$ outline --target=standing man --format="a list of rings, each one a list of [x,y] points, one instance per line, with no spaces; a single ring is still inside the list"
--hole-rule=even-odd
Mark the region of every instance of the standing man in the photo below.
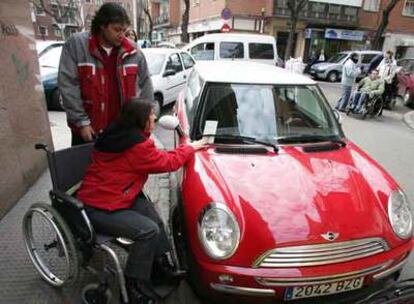
[[[123,103],[127,102],[133,97],[139,97],[153,99],[153,88],[146,61],[142,53],[133,42],[124,37],[130,23],[129,18],[124,8],[117,3],[109,3],[102,4],[92,20],[91,33],[85,32],[73,34],[66,42],[63,48],[59,67],[58,84],[63,101],[63,105],[66,111],[68,124],[72,132],[72,146],[92,141],[96,135],[100,133],[116,118]]]
[[[351,94],[352,88],[355,82],[356,78],[361,72],[360,68],[357,67],[359,57],[357,53],[352,53],[345,63],[342,69],[341,83],[341,87],[342,93],[337,105],[335,108],[340,111],[344,112],[348,104]]]
[[[396,85],[395,78],[397,70],[397,65],[396,61],[393,57],[393,52],[389,49],[385,54],[384,58],[381,62],[378,67],[380,78],[383,79],[385,85],[384,94],[384,98],[385,106],[389,108],[391,102],[394,97],[394,93],[396,89]]]

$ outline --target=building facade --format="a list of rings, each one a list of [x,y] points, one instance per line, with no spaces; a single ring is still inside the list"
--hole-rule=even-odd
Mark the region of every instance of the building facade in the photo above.
[[[135,0],[44,0],[46,10],[51,12],[58,18],[54,18],[49,14],[47,14],[44,8],[40,5],[35,5],[36,1],[30,3],[32,21],[35,33],[35,38],[39,40],[64,40],[73,33],[85,30],[90,30],[92,20],[95,13],[104,2],[119,2],[127,11],[134,29],[136,27],[137,21]]]

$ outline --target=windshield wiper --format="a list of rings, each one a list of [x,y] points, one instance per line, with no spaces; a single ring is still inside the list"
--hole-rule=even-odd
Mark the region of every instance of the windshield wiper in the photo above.
[[[320,142],[327,141],[338,144],[343,147],[347,146],[346,145],[346,142],[341,139],[337,136],[326,136],[320,135],[305,134],[301,135],[285,136],[276,138],[278,143],[299,143]]]
[[[257,138],[244,136],[239,135],[227,134],[203,134],[203,136],[211,136],[216,138],[225,139],[232,139],[242,141],[243,143],[247,143],[260,144],[266,146],[272,147],[274,151],[274,152],[278,152],[278,148],[276,145],[269,142],[265,142],[255,139]]]

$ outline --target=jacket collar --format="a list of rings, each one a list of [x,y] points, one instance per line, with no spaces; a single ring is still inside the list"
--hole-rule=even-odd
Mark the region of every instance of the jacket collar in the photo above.
[[[131,55],[137,52],[137,48],[126,38],[124,38],[121,43],[118,53],[118,59],[123,59],[127,56]],[[97,36],[93,34],[90,34],[88,47],[91,54],[95,57],[102,61],[102,56],[100,53],[99,48],[99,44]]]

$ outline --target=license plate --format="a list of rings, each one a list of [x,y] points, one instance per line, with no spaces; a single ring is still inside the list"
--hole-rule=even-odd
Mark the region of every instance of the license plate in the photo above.
[[[340,281],[320,284],[301,286],[292,287],[288,287],[285,293],[285,300],[290,300],[304,298],[315,297],[334,294],[350,291],[358,289],[362,287],[364,278],[358,278]]]

